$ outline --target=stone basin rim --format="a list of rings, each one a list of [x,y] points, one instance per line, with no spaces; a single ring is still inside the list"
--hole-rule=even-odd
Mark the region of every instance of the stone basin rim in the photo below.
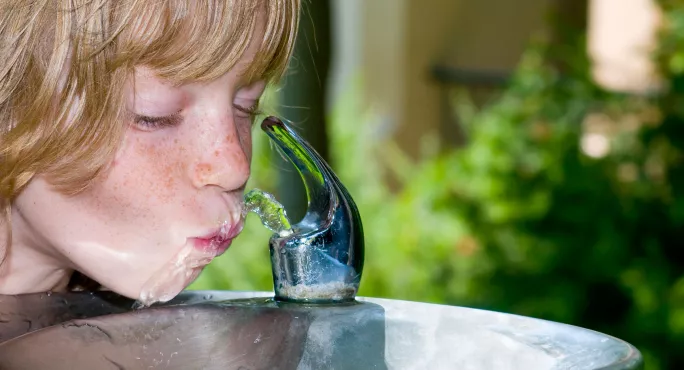
[[[625,341],[597,331],[576,326],[537,318],[483,309],[407,300],[357,296],[354,304],[304,304],[300,306],[274,304],[275,291],[223,290],[185,290],[169,302],[156,304],[150,307],[149,314],[161,308],[162,314],[180,311],[206,312],[196,317],[212,317],[220,321],[230,322],[232,315],[227,316],[214,309],[236,307],[243,314],[250,314],[250,305],[288,312],[309,312],[312,328],[334,316],[365,312],[365,323],[376,328],[361,335],[362,339],[350,343],[365,343],[364,335],[376,336],[373,343],[384,343],[384,361],[398,369],[408,360],[415,365],[410,369],[424,368],[437,358],[440,364],[454,364],[469,360],[471,355],[489,362],[484,368],[500,368],[505,362],[491,367],[514,353],[520,364],[534,364],[535,368],[550,370],[588,369],[597,370],[629,370],[643,369],[643,359],[638,349]],[[35,331],[50,332],[49,327],[72,320],[81,321],[117,320],[121,313],[135,319],[135,301],[107,291],[97,292],[37,293],[15,296],[0,296],[0,308],[4,303],[7,314],[35,321],[26,330],[25,321],[17,319],[0,325],[4,328],[0,335],[2,345],[22,336],[41,338]],[[503,350],[501,358],[486,360],[499,350]],[[52,310],[54,317],[45,314],[41,307]],[[435,339],[447,344],[435,346]]]
[[[391,306],[418,307],[447,309],[453,312],[466,313],[474,313],[521,321],[526,323],[537,324],[543,327],[555,329],[565,328],[569,332],[573,332],[593,335],[613,342],[617,345],[624,347],[626,353],[619,361],[607,366],[598,368],[595,370],[605,370],[622,369],[629,365],[635,368],[643,364],[643,358],[639,350],[627,341],[618,338],[598,331],[574,325],[526,316],[508,313],[454,305],[449,305],[411,300],[382,298],[375,297],[357,296],[356,301],[374,303],[386,308]],[[186,290],[181,294],[187,294],[208,297],[207,301],[216,300],[231,300],[255,298],[274,298],[275,291],[260,291],[238,290],[225,291],[217,290]]]

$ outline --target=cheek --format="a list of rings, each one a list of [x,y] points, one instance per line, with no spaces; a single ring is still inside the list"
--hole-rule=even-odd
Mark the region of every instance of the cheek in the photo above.
[[[153,219],[156,211],[170,207],[174,202],[179,203],[180,190],[184,171],[184,167],[180,159],[184,157],[186,150],[177,140],[158,140],[154,142],[145,138],[138,137],[134,134],[128,136],[124,144],[117,154],[116,158],[106,175],[103,179],[94,185],[88,195],[96,208],[116,219]],[[190,206],[192,202],[186,200],[185,205]]]
[[[130,190],[138,190],[146,196],[164,203],[170,202],[178,196],[181,181],[183,177],[184,167],[180,159],[184,156],[185,148],[175,140],[171,142],[149,143],[139,138],[134,140],[134,148],[131,152],[132,156],[127,159],[129,163],[123,177],[130,186]]]

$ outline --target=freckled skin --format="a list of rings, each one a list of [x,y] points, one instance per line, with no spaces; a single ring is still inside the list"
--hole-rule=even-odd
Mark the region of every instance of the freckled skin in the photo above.
[[[256,103],[264,88],[263,81],[247,86],[242,85],[241,72],[256,54],[256,46],[251,46],[233,71],[211,82],[174,87],[157,78],[151,71],[142,67],[137,68],[134,82],[127,86],[127,108],[135,114],[160,117],[181,111],[182,121],[174,126],[151,129],[136,126],[129,122],[121,122],[130,126],[110,168],[85,191],[72,197],[57,193],[38,175],[13,204],[13,231],[12,258],[21,260],[27,251],[49,256],[36,266],[32,281],[41,281],[40,271],[63,271],[66,275],[76,268],[115,292],[137,299],[143,286],[173,261],[180,252],[192,246],[192,238],[203,237],[216,230],[223,224],[233,225],[241,223],[241,204],[244,187],[250,175],[251,147],[251,119],[233,108],[233,104],[249,107]],[[31,287],[7,286],[0,283],[0,294],[27,293],[59,288],[36,285]],[[171,292],[179,293],[191,280],[175,283]]]
[[[195,176],[201,181],[211,176],[212,170],[213,170],[211,164],[205,163],[199,163],[195,168],[196,173]]]

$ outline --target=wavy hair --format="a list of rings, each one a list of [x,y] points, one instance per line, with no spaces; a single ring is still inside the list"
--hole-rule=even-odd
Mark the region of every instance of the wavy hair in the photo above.
[[[9,248],[11,235],[11,203],[36,175],[44,176],[51,185],[64,194],[76,194],[85,189],[108,165],[121,142],[125,127],[122,120],[124,112],[123,86],[135,66],[147,66],[174,84],[212,80],[227,72],[234,66],[251,42],[260,42],[260,47],[252,64],[247,70],[248,77],[274,82],[283,75],[292,52],[299,19],[300,0],[0,0],[0,131],[0,223],[6,226]],[[265,29],[261,40],[254,40],[256,23],[260,16],[265,18]],[[0,250],[0,263],[7,252]]]

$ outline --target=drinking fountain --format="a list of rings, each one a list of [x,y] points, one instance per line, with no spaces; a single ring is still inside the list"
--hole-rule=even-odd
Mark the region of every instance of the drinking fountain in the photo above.
[[[364,242],[361,218],[351,196],[324,160],[290,126],[271,116],[260,127],[301,174],[309,200],[308,211],[299,223],[291,225],[285,211],[273,196],[255,189],[245,196],[245,210],[256,213],[266,227],[273,231],[269,244],[274,286],[273,292],[186,291],[169,301],[138,309],[135,301],[105,291],[32,294],[0,297],[0,369],[348,369],[520,369],[531,370],[600,369],[613,370],[642,369],[643,361],[638,350],[625,341],[584,328],[532,318],[471,308],[357,296],[362,277],[364,257]]]
[[[262,128],[276,145],[279,150],[298,170],[304,182],[308,201],[308,209],[302,221],[290,228],[284,211],[275,213],[281,222],[269,241],[274,285],[275,299],[283,301],[318,303],[336,303],[354,300],[358,290],[362,273],[364,257],[364,242],[361,218],[353,200],[344,186],[327,164],[309,144],[281,121],[271,116],[262,123]],[[270,196],[252,197],[248,194],[246,201],[246,210],[255,212],[266,226],[276,225],[272,221],[273,215],[263,210],[282,209]]]

